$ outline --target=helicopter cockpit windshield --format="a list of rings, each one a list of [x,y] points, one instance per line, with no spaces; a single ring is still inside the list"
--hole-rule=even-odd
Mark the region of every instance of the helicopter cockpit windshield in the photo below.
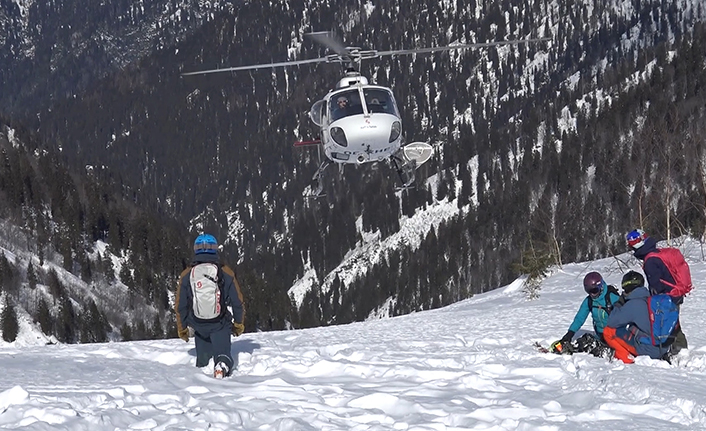
[[[385,89],[377,88],[364,88],[363,92],[364,94],[367,109],[369,113],[385,113],[399,116],[396,110],[396,107],[393,101],[391,93]]]
[[[342,118],[365,113],[363,103],[361,103],[361,94],[360,90],[356,89],[338,93],[329,99],[329,105],[330,117],[332,122]],[[368,114],[381,113],[385,113],[399,116],[391,93],[387,90],[383,88],[363,88],[362,93],[364,97],[365,109]]]
[[[353,115],[363,114],[363,108],[358,90],[349,90],[332,96],[329,101],[330,115],[331,121],[335,121],[339,119]]]

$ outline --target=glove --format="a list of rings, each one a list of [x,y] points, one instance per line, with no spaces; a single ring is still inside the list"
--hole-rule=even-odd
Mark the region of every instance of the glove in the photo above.
[[[244,332],[245,328],[243,324],[241,323],[233,322],[232,327],[232,333],[237,337],[241,335]]]
[[[571,342],[576,332],[569,330],[561,339],[560,341],[563,342],[567,342],[567,343]]]
[[[186,327],[178,331],[178,334],[179,338],[180,338],[186,342],[190,341],[189,340],[189,331],[188,327]]]

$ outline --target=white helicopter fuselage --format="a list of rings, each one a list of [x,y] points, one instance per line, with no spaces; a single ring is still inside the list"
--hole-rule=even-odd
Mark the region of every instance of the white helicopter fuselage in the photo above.
[[[396,121],[399,125],[399,118],[390,114],[377,113],[368,115],[358,114],[336,120],[323,129],[321,136],[323,148],[327,157],[338,163],[353,163],[357,164],[385,160],[399,150],[402,140],[400,135],[390,142],[391,129]],[[331,130],[336,128],[344,131],[347,145],[342,145],[333,138]]]
[[[369,85],[364,78],[356,84],[332,91],[322,100],[314,104],[310,113],[311,120],[321,127],[320,139],[325,154],[332,162],[346,164],[360,164],[385,160],[397,152],[403,144],[401,119],[392,92],[385,87]]]

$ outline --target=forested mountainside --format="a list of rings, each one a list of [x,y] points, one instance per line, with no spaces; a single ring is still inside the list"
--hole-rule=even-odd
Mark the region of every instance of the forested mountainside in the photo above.
[[[203,229],[214,232],[251,278],[248,314],[261,329],[340,323],[362,319],[383,308],[393,315],[444,305],[510,281],[525,250],[548,256],[556,263],[608,255],[623,246],[622,234],[637,224],[659,237],[677,233],[703,234],[705,224],[704,155],[704,1],[590,2],[505,1],[405,2],[384,0],[354,3],[333,1],[246,2],[211,12],[199,25],[138,52],[140,59],[105,68],[102,80],[89,82],[81,92],[58,98],[55,91],[12,91],[8,115],[40,134],[49,145],[59,147],[74,168],[117,172],[137,204],[191,223],[192,233]],[[312,202],[302,198],[318,163],[315,151],[291,148],[294,141],[317,136],[306,112],[335,84],[342,71],[332,64],[181,78],[186,71],[318,56],[326,52],[303,37],[305,32],[334,29],[346,44],[381,50],[549,36],[551,42],[429,55],[402,56],[365,62],[361,71],[377,83],[391,87],[399,104],[407,140],[434,143],[435,157],[418,171],[418,187],[397,193],[395,172],[383,163],[327,172],[326,197]],[[448,207],[454,208],[417,231],[417,241],[393,241],[353,274],[347,266],[353,252],[393,238],[414,220]],[[93,60],[88,53],[51,74],[80,77]],[[307,292],[294,298],[299,313],[290,310],[292,285]],[[30,78],[12,74],[26,88],[39,88]],[[116,3],[113,14],[123,17],[131,8]],[[93,40],[92,31],[76,30],[78,40]]]
[[[3,88],[13,87],[11,91],[3,91],[0,95],[0,103],[5,111],[33,111],[55,101],[80,96],[101,78],[110,75],[159,49],[171,46],[207,21],[216,13],[233,10],[235,2],[214,0],[207,2],[163,1],[126,1],[108,2],[85,0],[58,1],[0,0],[0,66],[0,83]]]
[[[29,146],[37,147],[36,136],[23,129],[14,129],[0,118],[0,275],[0,293],[2,297],[2,334],[5,341],[12,341],[12,326],[17,325],[18,317],[26,315],[48,336],[54,335],[61,342],[106,341],[109,337],[120,339],[161,338],[174,333],[171,294],[178,275],[188,262],[190,250],[186,228],[172,219],[153,214],[140,208],[123,194],[119,184],[89,173],[77,174],[67,169],[67,162],[60,156],[47,151],[29,150]]]

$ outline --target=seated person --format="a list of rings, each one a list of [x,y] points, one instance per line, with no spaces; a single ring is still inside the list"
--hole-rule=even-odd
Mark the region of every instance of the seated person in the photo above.
[[[588,294],[583,300],[566,334],[556,343],[570,343],[576,333],[585,322],[589,315],[591,315],[596,338],[600,341],[604,341],[603,332],[609,315],[613,309],[613,305],[621,298],[615,287],[607,285],[600,273],[596,272],[589,272],[584,278],[583,283],[584,291]]]
[[[377,98],[372,98],[368,104],[368,111],[372,113],[385,113],[385,109],[384,107]]]
[[[634,356],[647,355],[654,359],[668,359],[669,352],[673,338],[663,345],[655,345],[650,342],[652,325],[648,303],[650,293],[645,286],[644,278],[639,272],[630,271],[624,275],[622,282],[623,293],[625,301],[623,305],[617,305],[608,319],[604,333],[607,344],[615,350],[615,357],[627,364],[634,362]]]

